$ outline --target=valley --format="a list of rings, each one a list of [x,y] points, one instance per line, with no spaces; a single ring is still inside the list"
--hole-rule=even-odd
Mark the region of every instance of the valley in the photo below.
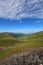
[[[12,36],[10,32],[9,34],[5,33],[0,33],[0,60],[2,60],[6,58],[7,57],[11,56],[11,55],[16,53],[17,54],[22,53],[31,49],[32,47],[32,49],[37,48],[43,47],[43,31],[40,32],[39,32],[32,34],[28,35],[30,34],[24,35],[21,34],[19,37],[18,33],[16,36],[13,36],[15,34],[11,33],[13,34]]]

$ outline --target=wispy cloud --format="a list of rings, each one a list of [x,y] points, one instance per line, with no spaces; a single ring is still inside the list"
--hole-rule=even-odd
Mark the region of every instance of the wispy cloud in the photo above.
[[[9,18],[19,19],[22,18],[31,17],[34,18],[32,17],[37,18],[43,18],[43,0],[0,0],[0,17]]]

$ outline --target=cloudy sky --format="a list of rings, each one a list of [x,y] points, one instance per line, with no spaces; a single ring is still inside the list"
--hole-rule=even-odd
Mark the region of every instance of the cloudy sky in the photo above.
[[[14,32],[27,33],[31,33],[39,31],[43,31],[43,0],[0,0],[0,32]]]

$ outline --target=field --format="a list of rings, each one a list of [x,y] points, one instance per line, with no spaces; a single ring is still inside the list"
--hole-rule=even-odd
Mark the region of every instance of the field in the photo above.
[[[15,53],[18,54],[19,53],[23,53],[23,52],[31,49],[31,48],[35,49],[33,48],[43,47],[43,32],[39,32],[34,34],[21,36],[20,37],[18,36],[19,37],[14,37],[10,35],[6,34],[2,34],[4,33],[0,34],[0,60],[2,60],[11,55]]]

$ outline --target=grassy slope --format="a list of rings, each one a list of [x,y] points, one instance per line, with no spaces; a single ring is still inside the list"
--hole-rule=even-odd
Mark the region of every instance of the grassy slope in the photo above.
[[[8,38],[5,36],[6,38],[4,38],[2,37],[5,42],[5,40],[8,40],[8,43],[7,42],[2,43],[3,44],[3,46],[7,46],[7,43],[10,47],[7,47],[5,50],[2,51],[0,51],[0,60],[4,59],[6,57],[12,55],[13,53],[20,53],[20,52],[23,52],[30,48],[43,47],[43,32],[36,33],[29,36],[24,36],[24,37],[21,37],[21,38],[19,37],[18,39],[9,36],[11,38]],[[21,43],[20,42],[18,43],[18,41],[17,40],[21,40],[23,42]],[[13,43],[13,40],[14,40],[14,43],[17,43],[12,45],[12,47],[11,44]],[[0,43],[0,46],[1,46],[1,43]],[[15,40],[17,41],[15,42]],[[0,38],[1,41],[1,38]],[[10,39],[10,42],[9,42]],[[12,40],[12,39],[14,39]],[[7,39],[6,39],[7,38]],[[11,42],[12,41],[12,42]]]
[[[7,34],[0,34],[0,46],[6,46],[6,47],[14,45],[15,43],[19,43],[19,39],[18,41],[16,37],[13,37]]]
[[[27,41],[36,41],[43,42],[43,32],[40,32],[33,34],[21,37],[22,40]]]

